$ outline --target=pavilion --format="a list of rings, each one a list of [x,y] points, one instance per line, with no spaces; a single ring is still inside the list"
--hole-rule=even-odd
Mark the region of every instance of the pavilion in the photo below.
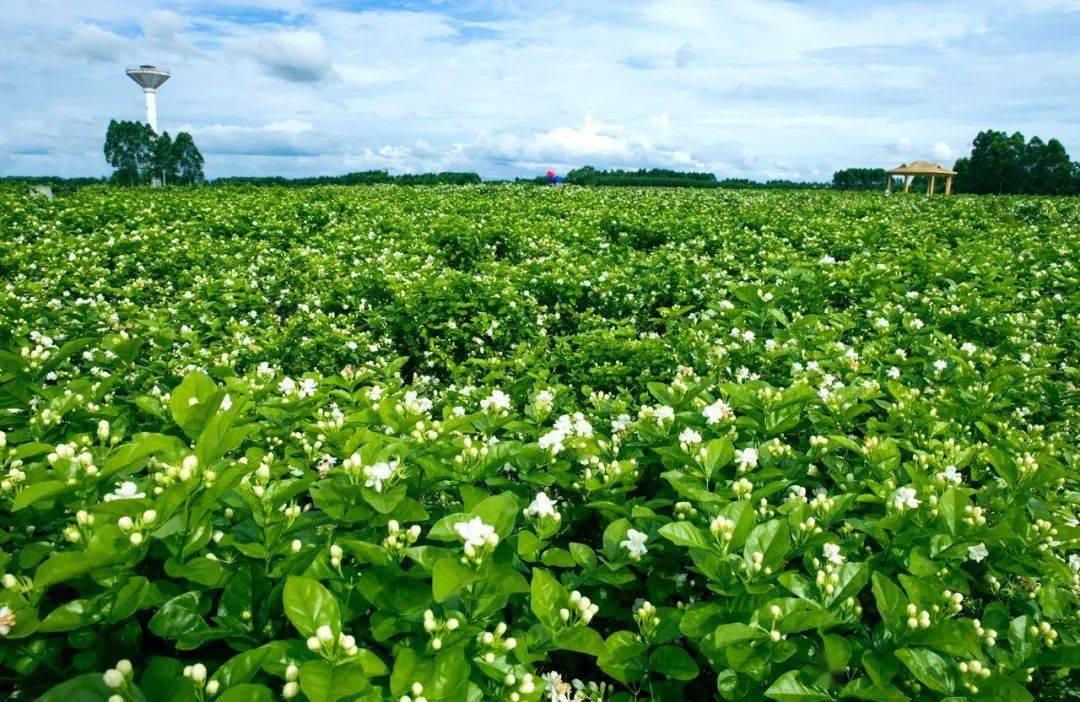
[[[929,180],[927,191],[928,196],[932,195],[934,191],[936,176],[945,176],[945,195],[951,195],[952,181],[957,172],[945,168],[939,164],[925,161],[916,161],[909,164],[904,164],[887,172],[888,174],[886,188],[887,193],[891,191],[893,176],[902,176],[904,180],[904,193],[908,192],[913,176],[927,176]]]

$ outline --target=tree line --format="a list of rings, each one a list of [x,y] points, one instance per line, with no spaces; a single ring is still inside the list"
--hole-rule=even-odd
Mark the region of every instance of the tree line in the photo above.
[[[1059,140],[1052,138],[1045,142],[1037,135],[1026,141],[1020,131],[1008,136],[1004,131],[987,130],[979,133],[973,141],[971,154],[957,160],[953,168],[957,174],[954,178],[953,192],[977,194],[1024,194],[1061,195],[1080,194],[1080,163],[1072,161],[1064,146]],[[841,190],[884,190],[888,176],[884,168],[846,168],[833,173],[832,187]],[[911,187],[917,193],[926,189],[925,177],[917,177]],[[938,187],[943,187],[943,178],[938,178]]]
[[[239,176],[218,178],[212,181],[212,185],[232,185],[277,186],[300,188],[324,185],[365,185],[386,184],[409,185],[434,185],[439,184],[462,185],[480,184],[482,180],[478,174],[470,172],[449,172],[391,175],[385,170],[368,170],[370,171],[353,172],[337,176],[324,176],[289,178],[277,176],[267,177],[251,176]]]
[[[179,132],[173,140],[166,131],[157,135],[149,125],[143,122],[111,120],[107,129],[104,147],[104,155],[109,165],[115,169],[111,179],[113,183],[131,186],[148,184],[155,180],[162,184],[198,184],[205,181],[203,170],[204,160],[191,135],[186,132]]]

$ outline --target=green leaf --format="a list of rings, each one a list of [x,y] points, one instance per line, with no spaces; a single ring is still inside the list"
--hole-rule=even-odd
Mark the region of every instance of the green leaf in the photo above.
[[[17,494],[12,504],[11,512],[17,512],[41,500],[47,499],[62,493],[75,486],[69,486],[66,482],[57,480],[49,480],[29,485]]]
[[[265,686],[256,684],[242,684],[235,687],[231,687],[217,697],[213,698],[215,702],[275,702],[277,698],[272,690]]]
[[[761,524],[754,528],[747,539],[744,549],[744,559],[749,567],[753,568],[754,564],[753,554],[759,552],[763,555],[761,563],[762,569],[769,568],[776,569],[783,565],[789,545],[789,529],[786,520],[775,519]]]
[[[310,578],[298,576],[288,576],[283,592],[283,605],[286,616],[304,637],[314,636],[318,628],[325,625],[330,627],[336,637],[341,630],[341,616],[339,606],[333,595],[320,583]]]
[[[957,683],[955,671],[951,663],[938,654],[928,649],[918,648],[906,648],[896,651],[896,655],[916,679],[931,689],[946,694],[953,694]]]
[[[870,679],[866,677],[859,677],[846,685],[841,691],[841,697],[872,702],[907,702],[908,696],[895,686],[887,683],[882,685],[876,684]]]
[[[906,627],[907,614],[906,613],[907,599],[902,590],[892,581],[882,574],[875,572],[872,576],[872,589],[879,614],[889,629],[894,632],[904,631]]]
[[[554,643],[554,648],[579,652],[598,657],[604,656],[607,652],[604,644],[604,640],[598,632],[584,625],[576,625],[557,632],[553,639]]]
[[[832,698],[826,691],[805,681],[798,671],[789,670],[778,678],[765,692],[765,696],[778,702],[829,702]]]
[[[213,380],[200,371],[192,371],[187,374],[179,385],[172,391],[169,404],[173,419],[190,439],[197,439],[210,418],[218,411],[224,392],[220,390]]]
[[[247,683],[258,673],[264,662],[280,648],[275,642],[257,648],[246,651],[232,657],[218,668],[209,679],[218,682],[222,689],[227,689]]]
[[[532,572],[531,589],[531,610],[536,618],[553,630],[561,625],[560,609],[569,608],[569,597],[564,587],[548,571],[535,567]]]
[[[698,676],[699,672],[698,666],[685,650],[680,647],[668,645],[657,648],[650,654],[648,665],[650,670],[661,673],[671,678],[686,681],[692,680]]]
[[[443,602],[450,596],[463,587],[482,580],[484,575],[461,563],[457,557],[447,555],[436,562],[433,569],[432,590],[435,602]]]
[[[743,642],[763,639],[767,637],[767,634],[759,629],[746,624],[738,623],[731,623],[718,626],[713,633],[713,642],[716,647],[720,647]]]
[[[322,660],[306,662],[301,668],[299,681],[301,689],[310,702],[330,702],[362,692],[367,686],[367,677],[362,667],[358,664],[349,662],[334,664]]]
[[[101,702],[109,697],[112,691],[104,682],[102,673],[95,672],[76,677],[56,685],[37,698],[36,702]]]
[[[826,664],[829,670],[834,672],[839,671],[847,667],[851,656],[851,646],[845,637],[834,634],[822,634],[822,639],[824,647],[824,653]]]
[[[684,520],[666,524],[659,529],[660,534],[677,545],[693,548],[710,549],[713,545],[702,530]]]
[[[481,501],[470,510],[470,514],[480,517],[484,523],[493,527],[501,539],[507,538],[512,531],[519,511],[517,503],[512,493],[504,492]]]
[[[616,632],[608,637],[605,642],[606,655],[599,658],[596,663],[606,674],[625,684],[641,678],[648,670],[645,659],[646,648],[636,634],[626,630]]]

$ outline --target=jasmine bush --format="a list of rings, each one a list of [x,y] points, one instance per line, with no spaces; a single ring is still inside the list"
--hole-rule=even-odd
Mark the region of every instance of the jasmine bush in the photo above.
[[[483,187],[372,188],[81,191],[49,202],[0,189],[0,600],[0,669],[11,696],[55,701],[500,700],[769,699],[777,702],[1068,699],[1077,697],[1078,640],[1077,393],[1080,203],[1069,199],[921,199],[861,193]]]

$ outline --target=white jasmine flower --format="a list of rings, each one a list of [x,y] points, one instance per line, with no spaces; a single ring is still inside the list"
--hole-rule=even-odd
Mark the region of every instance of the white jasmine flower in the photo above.
[[[740,449],[735,451],[735,459],[740,468],[744,469],[756,466],[758,462],[759,455],[756,449],[752,447],[746,447],[748,448]]]
[[[555,517],[558,513],[556,509],[557,501],[553,500],[547,496],[545,492],[538,492],[531,503],[524,511],[526,516],[541,517]]]
[[[963,481],[963,476],[954,465],[948,465],[946,469],[936,474],[936,479],[941,482],[947,482],[955,484],[961,484]]]
[[[469,522],[460,522],[454,526],[455,531],[462,540],[467,544],[477,547],[484,545],[495,533],[493,527],[484,523],[480,517],[473,517]]]
[[[980,543],[976,545],[968,548],[968,555],[969,559],[980,563],[989,553],[984,543]]]
[[[835,564],[840,564],[844,563],[845,559],[841,553],[841,549],[838,544],[830,543],[823,544],[823,555],[828,562]]]
[[[124,481],[115,489],[113,493],[104,495],[104,501],[109,502],[116,500],[133,499],[140,499],[146,496],[144,492],[139,492],[136,483],[129,481]]]
[[[893,497],[894,506],[900,511],[910,508],[913,509],[917,508],[922,503],[916,497],[916,490],[908,487],[901,487],[896,490]]]
[[[721,421],[727,420],[733,417],[733,413],[732,408],[725,402],[719,399],[714,402],[703,409],[702,414],[709,425],[717,424]]]
[[[627,549],[632,560],[638,560],[649,551],[646,546],[647,535],[632,528],[627,531],[627,538],[620,543],[621,547]]]
[[[396,466],[396,460],[393,465],[389,463],[382,462],[369,466],[365,466],[363,470],[364,477],[366,477],[365,486],[371,488],[380,493],[382,492],[384,482],[389,480],[393,476]]]
[[[0,607],[0,636],[8,636],[11,631],[16,626],[16,618],[14,613],[7,605]]]

